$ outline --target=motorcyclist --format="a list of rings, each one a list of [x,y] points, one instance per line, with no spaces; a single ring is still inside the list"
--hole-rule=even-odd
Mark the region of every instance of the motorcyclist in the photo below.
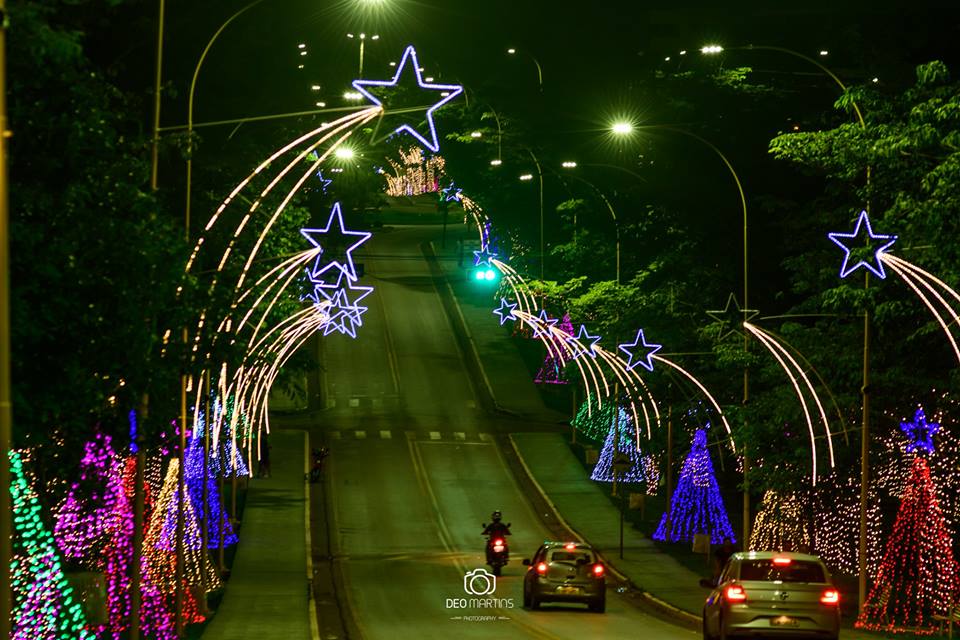
[[[491,522],[485,526],[482,535],[489,536],[487,547],[487,558],[488,564],[491,559],[492,547],[492,541],[498,538],[503,538],[511,534],[509,527],[511,526],[502,522],[502,512],[496,509],[491,515]]]

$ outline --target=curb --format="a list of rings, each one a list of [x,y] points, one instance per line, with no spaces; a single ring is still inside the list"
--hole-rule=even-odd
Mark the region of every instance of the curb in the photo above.
[[[620,580],[636,591],[647,604],[687,627],[698,631],[701,630],[701,621],[700,617],[677,607],[655,596],[634,583],[630,578],[617,569],[615,565],[608,560],[604,554],[597,552],[606,567]],[[536,489],[544,503],[551,509],[558,522],[572,534],[574,538],[581,542],[589,542],[573,527],[563,518],[556,506],[536,479],[523,457],[518,448],[512,434],[506,434],[515,455],[530,482]]]
[[[310,633],[312,640],[320,640],[317,603],[313,593],[313,586],[314,574],[312,552],[311,507],[311,498],[310,483],[305,481],[304,486],[305,521],[306,565],[306,574],[308,589],[308,597],[310,602],[308,609]],[[310,449],[309,434],[308,430],[303,430],[304,442],[304,477],[308,478],[310,471]]]

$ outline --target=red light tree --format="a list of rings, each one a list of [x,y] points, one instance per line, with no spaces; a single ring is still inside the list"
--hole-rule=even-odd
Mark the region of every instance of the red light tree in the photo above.
[[[913,460],[910,478],[902,496],[901,506],[874,584],[867,597],[864,608],[855,625],[865,629],[931,634],[937,631],[937,624],[932,618],[933,614],[946,615],[958,593],[958,567],[952,553],[951,539],[938,503],[927,460],[919,455]]]

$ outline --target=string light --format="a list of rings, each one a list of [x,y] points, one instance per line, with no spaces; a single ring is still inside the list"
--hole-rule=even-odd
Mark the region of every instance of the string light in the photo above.
[[[828,238],[844,250],[844,258],[840,272],[840,277],[844,278],[861,266],[867,269],[879,278],[884,279],[886,276],[881,259],[884,252],[897,241],[897,236],[891,235],[875,234],[872,229],[867,212],[863,209],[858,216],[855,228],[852,233],[844,233],[834,232],[828,234]],[[850,245],[857,247],[863,247],[865,242],[871,250],[876,266],[862,259],[858,259],[852,266],[850,265],[851,249],[845,241],[850,241]],[[858,240],[862,228],[866,229],[866,237]]]
[[[635,436],[636,430],[627,412],[621,407],[616,407],[618,419],[615,427],[612,418],[614,406],[612,402],[604,406],[609,410],[602,412],[611,419],[606,420],[607,434],[597,462],[591,473],[591,480],[602,482],[611,482],[645,484],[645,493],[652,496],[656,493],[660,477],[658,460],[656,456],[641,453],[636,446]],[[624,473],[614,473],[614,458],[616,451],[627,456],[631,463],[630,469]],[[619,442],[614,441],[617,434],[619,434]]]
[[[750,537],[749,550],[757,550],[808,551],[812,548],[813,540],[812,523],[808,517],[811,512],[808,496],[801,493],[789,492],[783,493],[768,489],[764,495],[761,505],[755,517]]]
[[[705,428],[695,430],[691,449],[684,461],[668,512],[664,513],[657,529],[652,537],[657,540],[668,541],[668,520],[669,522],[669,542],[692,541],[694,534],[708,534],[713,544],[720,544],[727,539],[736,543],[736,538],[726,513],[707,447],[707,434]]]
[[[618,349],[628,355],[629,359],[626,368],[629,371],[638,365],[642,366],[648,370],[653,372],[653,364],[652,358],[663,346],[658,344],[647,343],[642,329],[640,329],[633,343],[626,343],[618,345]],[[637,352],[643,353],[642,357]]]
[[[559,349],[552,349],[548,347],[542,366],[534,378],[534,382],[540,384],[568,384],[563,370],[568,359]],[[568,337],[572,335],[573,329],[569,314],[564,314],[557,328]]]
[[[393,197],[414,196],[438,191],[440,179],[444,176],[445,166],[445,160],[440,156],[425,157],[423,151],[420,147],[411,147],[406,151],[401,150],[399,154],[401,159],[399,163],[392,159],[387,159],[394,171],[394,175],[384,174],[387,181],[386,194]]]

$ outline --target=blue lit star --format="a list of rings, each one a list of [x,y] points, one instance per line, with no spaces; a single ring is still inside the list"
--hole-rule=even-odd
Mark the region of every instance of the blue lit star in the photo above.
[[[322,170],[318,170],[316,175],[320,181],[321,185],[322,192],[325,193],[327,192],[327,187],[332,183],[332,179],[328,179],[323,176]]]
[[[549,327],[551,327],[557,323],[558,319],[549,318],[545,310],[542,309],[538,317],[539,321],[534,323],[533,334],[534,337],[546,336],[550,335]]]
[[[893,235],[874,234],[866,210],[860,213],[853,233],[829,233],[827,237],[845,251],[844,259],[840,272],[840,277],[844,278],[861,266],[862,266],[883,280],[886,276],[881,259],[881,254],[897,240],[897,236]],[[873,254],[873,258],[876,262],[876,266],[862,259],[857,260],[854,264],[850,266],[851,247],[844,243],[844,239],[852,241],[858,238],[864,225],[866,229],[865,243],[858,243],[868,245]],[[854,242],[849,243],[858,249]],[[879,248],[874,249],[878,244]]]
[[[504,325],[507,320],[514,320],[513,311],[518,306],[517,303],[509,303],[505,298],[501,298],[501,303],[500,307],[494,310],[493,314],[497,315],[500,319],[500,325]]]
[[[462,189],[456,187],[452,180],[449,185],[440,191],[445,201],[460,201],[461,197]]]
[[[434,112],[463,92],[463,87],[459,85],[446,85],[425,83],[422,77],[418,60],[413,45],[406,48],[402,57],[396,68],[396,73],[391,81],[355,80],[351,83],[355,89],[375,104],[382,107],[386,110],[381,100],[372,94],[366,87],[394,87],[398,86],[402,74],[408,66],[412,67],[414,76],[418,85],[421,89],[448,93],[426,111],[426,121],[429,132],[429,140],[408,124],[403,124],[395,129],[395,133],[406,132],[411,135],[427,148],[435,153],[439,151],[439,144],[433,118]]]
[[[328,309],[330,316],[324,327],[324,335],[337,331],[353,338],[356,338],[356,328],[362,326],[361,315],[367,311],[368,307],[358,305],[359,302],[373,291],[373,287],[355,286],[348,281],[347,289],[340,289],[330,298],[331,303]],[[351,300],[348,296],[348,291],[355,292],[359,294]]]
[[[474,266],[486,265],[491,267],[490,261],[498,255],[496,252],[490,251],[489,246],[487,246],[480,250],[473,251],[475,258]]]
[[[618,349],[628,355],[629,359],[627,365],[627,370],[631,370],[639,364],[650,371],[653,371],[653,365],[652,356],[663,347],[658,344],[647,343],[642,329],[640,329],[633,343],[626,343],[618,345]],[[634,353],[634,350],[641,351],[645,351],[642,356]]]
[[[927,453],[934,453],[934,445],[932,439],[932,435],[940,430],[940,423],[927,423],[923,408],[917,408],[913,422],[901,422],[900,427],[910,440],[906,446],[906,452],[918,452],[921,450]]]
[[[572,357],[575,359],[582,355],[587,354],[596,359],[596,345],[601,340],[601,336],[594,336],[589,334],[585,326],[581,324],[578,333],[575,337],[571,336],[565,340],[571,346],[574,352]],[[587,341],[591,343],[587,346],[583,346]]]
[[[356,280],[357,276],[352,257],[352,251],[372,236],[371,232],[355,231],[348,231],[344,226],[340,203],[338,202],[333,205],[326,227],[319,229],[301,229],[301,233],[314,247],[323,247],[315,236],[324,236],[332,241],[327,244],[334,245],[338,244],[335,239],[338,235],[347,246],[343,251],[344,260],[328,260],[320,256],[314,266],[312,277],[317,278],[333,266],[343,271],[350,280]],[[356,238],[353,242],[348,236]],[[352,241],[352,244],[346,244]]]

